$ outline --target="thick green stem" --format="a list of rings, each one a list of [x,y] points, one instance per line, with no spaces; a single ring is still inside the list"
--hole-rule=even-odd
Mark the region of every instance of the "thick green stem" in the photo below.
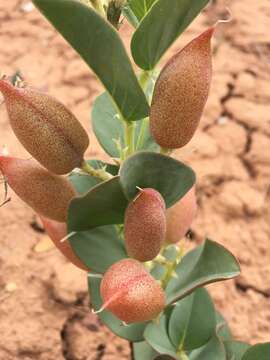
[[[160,154],[169,155],[171,154],[172,150],[173,149],[169,149],[161,147],[160,148]]]
[[[106,169],[95,169],[90,165],[86,162],[84,161],[81,167],[82,170],[88,174],[92,176],[100,179],[103,181],[105,181],[111,179],[113,176],[109,173],[104,170]]]
[[[140,148],[142,145],[144,141],[145,134],[149,119],[147,118],[146,118],[142,120],[142,122],[140,130],[137,141],[136,146],[136,150],[140,149]]]
[[[102,16],[105,17],[105,11],[101,0],[90,0],[90,2],[95,10]]]
[[[177,355],[179,355],[179,359],[182,360],[189,360],[189,357],[187,355],[184,351],[182,351]]]
[[[134,151],[134,126],[133,122],[131,122],[125,121],[125,137],[126,153],[126,157],[130,156]]]
[[[164,290],[167,286],[169,282],[175,275],[175,271],[177,266],[181,261],[184,255],[184,242],[178,249],[178,253],[176,258],[175,261],[171,262],[168,262],[167,266],[166,267],[166,272],[162,280],[161,279],[161,284]]]

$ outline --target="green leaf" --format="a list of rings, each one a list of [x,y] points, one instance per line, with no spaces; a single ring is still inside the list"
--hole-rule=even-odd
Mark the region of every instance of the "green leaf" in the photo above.
[[[154,360],[158,354],[157,352],[144,341],[144,342],[135,343],[133,344],[134,360]]]
[[[200,288],[190,295],[178,302],[175,306],[170,317],[169,324],[169,335],[172,343],[178,350],[181,346],[186,352],[204,346],[214,334],[216,325],[215,309],[211,299],[206,290],[202,288]]]
[[[220,340],[217,336],[214,336],[206,345],[200,348],[193,351],[189,354],[189,360],[226,360],[226,355],[225,351],[224,346]]]
[[[108,311],[105,310],[98,314],[101,321],[116,335],[129,341],[135,342],[139,342],[144,340],[143,333],[147,323],[138,323],[125,326],[123,324],[118,318]],[[100,287],[101,279],[99,278],[91,277],[91,273],[88,276],[88,283],[90,296],[92,305],[95,311],[99,310],[102,305],[102,300],[100,296]]]
[[[93,229],[89,231],[75,233],[69,240],[71,247],[82,262],[86,265],[93,271],[99,273],[104,273],[111,265],[120,260],[127,257],[123,241],[119,236],[115,226],[109,225]]]
[[[70,204],[68,214],[68,226],[69,232],[76,231],[84,231],[92,229],[99,226],[113,224],[118,224],[123,223],[125,210],[127,206],[127,201],[123,193],[118,176],[117,176],[109,180],[101,183],[95,186],[86,194],[73,199]]]
[[[177,360],[176,357],[174,357],[167,355],[159,355],[153,360]]]
[[[128,3],[128,5],[131,9],[139,22],[142,20],[142,19],[148,12],[156,0],[130,0]]]
[[[102,182],[102,180],[87,174],[81,174],[74,172],[73,172],[69,175],[69,179],[79,194],[83,194],[87,192],[93,187],[98,184]],[[102,169],[105,165],[106,167],[106,171],[113,175],[117,175],[119,169],[117,165],[107,164],[99,160],[88,160],[87,163],[88,163],[95,169]]]
[[[261,343],[263,344],[258,344],[248,349],[244,355],[241,360],[269,360],[270,358],[270,343]]]
[[[32,0],[37,7],[79,54],[95,73],[114,100],[120,112],[126,120],[136,120],[141,119],[147,116],[149,111],[149,107],[144,94],[139,84],[123,44],[116,30],[93,9],[76,0]]]
[[[141,22],[133,36],[131,44],[132,55],[137,65],[144,70],[149,70],[154,68],[162,56],[179,35],[183,32],[209,1],[210,0],[159,0],[154,3],[151,9]]]
[[[204,244],[189,252],[182,260],[176,269],[178,276],[178,278],[171,280],[166,290],[168,304],[173,303],[189,294],[197,288],[210,283],[233,278],[239,275],[240,271],[239,265],[235,257],[226,249],[221,245],[210,240],[206,240]]]
[[[242,342],[236,341],[225,341],[224,344],[226,351],[228,360],[241,360],[244,354],[250,346],[251,345]]]
[[[167,207],[170,207],[185,195],[195,182],[195,174],[191,168],[172,158],[164,155],[150,152],[140,152],[129,157],[123,164],[120,170],[120,181],[123,187],[124,192],[129,200],[132,200],[136,195],[138,191],[137,186],[143,188],[153,188],[160,192],[164,199]]]
[[[119,141],[123,149],[125,147],[124,134],[124,125],[122,120],[120,120],[115,107],[108,93],[104,93],[98,97],[95,102],[92,109],[92,127],[95,134],[100,144],[103,148],[111,157],[118,158],[120,157],[119,149],[117,147],[116,141]],[[141,128],[146,121],[145,133],[140,145],[137,150],[145,149],[152,150],[157,150],[159,147],[154,141],[150,133],[149,124],[149,120],[141,120],[134,123],[135,129],[135,145],[137,144]]]
[[[216,332],[219,337],[222,341],[229,341],[232,339],[232,335],[229,327],[226,320],[224,318],[220,312],[216,311]]]
[[[144,335],[145,339],[149,345],[159,353],[168,355],[172,356],[176,356],[176,350],[169,338],[168,333],[168,324],[171,311],[166,310],[160,317],[159,321],[148,324],[145,330]]]

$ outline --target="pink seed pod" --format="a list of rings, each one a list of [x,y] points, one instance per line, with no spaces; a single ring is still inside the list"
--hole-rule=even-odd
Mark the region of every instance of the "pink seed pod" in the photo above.
[[[16,136],[28,152],[46,168],[50,171],[56,174],[65,174],[71,171],[76,167],[80,167],[83,161],[84,153],[89,144],[89,140],[88,135],[74,115],[62,104],[52,97],[44,93],[27,88],[19,88],[14,86],[7,81],[2,79],[0,82],[0,90],[4,97],[6,106],[9,116],[11,126]]]
[[[74,252],[68,240],[66,240],[62,242],[61,240],[65,238],[67,235],[67,227],[66,223],[59,222],[40,216],[43,225],[46,232],[60,252],[72,263],[79,268],[85,271],[90,271],[90,269],[85,265],[84,265]]]
[[[166,215],[167,222],[166,241],[168,243],[176,243],[180,241],[186,234],[190,227],[196,215],[197,211],[197,203],[195,189],[195,184],[185,195],[184,197],[180,199],[177,203],[167,210]]]
[[[157,317],[160,312],[164,309],[166,300],[164,291],[160,285],[148,272],[141,263],[133,259],[123,259],[110,267],[104,275],[100,288],[103,305],[100,311],[107,309],[124,322],[128,324],[131,323],[148,321]]]
[[[165,239],[166,227],[166,208],[165,203],[160,193],[153,189],[146,188],[144,189],[140,189],[139,193],[135,198],[128,206],[125,213],[124,230],[125,244],[127,252],[129,256],[143,262],[151,260],[157,256],[160,251],[162,244]]]
[[[33,160],[24,160],[8,156],[0,156],[0,170],[5,177],[8,184],[19,197],[39,214],[54,220],[61,222],[65,222],[67,218],[67,212],[70,201],[76,196],[76,192],[72,186],[66,178],[56,175],[50,173]]]
[[[150,124],[151,132],[155,140],[161,147],[171,149],[180,148],[187,144],[193,136],[197,128],[207,100],[209,92],[212,74],[211,38],[216,28],[212,27],[190,42],[186,47],[171,58],[167,63],[161,72],[155,86],[150,113]]]

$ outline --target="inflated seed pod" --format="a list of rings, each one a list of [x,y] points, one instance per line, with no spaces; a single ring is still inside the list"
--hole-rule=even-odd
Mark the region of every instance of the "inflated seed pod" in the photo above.
[[[194,185],[177,203],[167,210],[166,215],[167,222],[166,237],[166,243],[176,243],[180,241],[186,234],[190,227],[196,215],[197,209],[197,203],[195,189]]]
[[[35,160],[25,160],[7,156],[0,156],[0,170],[3,174],[8,184],[19,197],[39,214],[54,220],[61,222],[65,222],[67,218],[67,213],[69,204],[72,198],[76,197],[76,192],[68,180],[64,177],[52,174],[42,167]]]
[[[125,212],[124,229],[125,244],[127,252],[129,256],[143,262],[151,260],[157,256],[160,251],[162,244],[165,239],[166,227],[166,214],[165,216],[166,208],[165,203],[159,192],[153,189],[147,188],[143,189],[140,189],[136,197],[129,204]]]
[[[131,323],[148,321],[157,317],[160,312],[164,309],[166,300],[164,291],[160,285],[148,272],[141,263],[133,259],[123,259],[110,267],[104,275],[102,280],[100,289],[103,302],[102,310],[106,309],[110,311],[121,320],[127,324]]]
[[[66,223],[56,221],[40,216],[43,225],[46,232],[60,252],[72,263],[79,268],[85,271],[89,271],[89,268],[81,262],[81,261],[74,252],[68,240],[66,240],[62,242],[61,240],[67,236],[67,227]]]
[[[156,141],[161,147],[171,149],[180,148],[187,144],[193,136],[197,128],[207,100],[211,82],[212,70],[211,39],[215,28],[212,27],[190,42],[186,47],[171,58],[161,72],[155,86],[150,113],[150,126],[152,135]]]
[[[51,96],[41,92],[27,88],[19,88],[12,85],[6,80],[0,80],[0,90],[4,97],[6,106],[9,116],[11,126],[16,136],[28,152],[46,168],[50,171],[56,174],[66,174],[76,167],[80,167],[83,161],[84,153],[89,144],[89,138],[82,126],[72,113],[62,104]]]

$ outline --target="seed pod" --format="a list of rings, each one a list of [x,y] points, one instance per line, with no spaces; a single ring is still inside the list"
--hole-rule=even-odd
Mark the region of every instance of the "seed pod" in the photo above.
[[[147,188],[141,190],[135,198],[128,206],[126,210],[125,217],[124,227],[125,245],[129,256],[143,262],[151,260],[157,256],[160,251],[163,242],[165,238],[166,226],[166,218],[165,214],[166,210],[165,203],[160,193],[153,189]]]
[[[182,50],[172,57],[165,66],[161,72],[155,86],[150,113],[150,124],[151,132],[155,140],[161,147],[171,149],[180,148],[187,144],[193,136],[198,126],[204,108],[207,100],[210,87],[212,72],[211,43],[211,38],[215,28],[210,28],[192,41]]]
[[[0,169],[6,179],[8,184],[19,197],[39,214],[54,220],[61,222],[66,222],[68,206],[72,198],[76,196],[75,190],[66,178],[56,175],[50,173],[33,160],[24,160],[8,156],[0,156]]]
[[[43,225],[46,232],[60,252],[72,263],[79,268],[85,271],[89,271],[89,268],[81,262],[81,261],[77,256],[73,250],[68,240],[65,240],[63,243],[61,240],[66,237],[67,233],[67,228],[66,223],[59,222],[40,216]]]
[[[46,168],[50,171],[56,174],[66,174],[76,167],[80,167],[83,161],[84,153],[89,144],[89,139],[87,134],[79,122],[71,112],[62,104],[52,97],[44,93],[27,88],[17,88],[5,80],[0,80],[0,90],[4,97],[12,129],[19,140],[28,152]]]
[[[166,214],[167,224],[166,239],[167,243],[176,243],[180,241],[186,234],[190,227],[195,217],[197,210],[197,203],[196,199],[195,186],[193,186],[185,195],[184,197],[180,199],[177,203],[167,210]]]
[[[142,264],[135,260],[131,259],[123,259],[110,267],[104,275],[100,288],[103,305],[100,311],[107,309],[109,310],[120,319],[126,323],[131,323],[148,321],[153,319],[165,308],[165,293],[159,284],[147,271]]]

